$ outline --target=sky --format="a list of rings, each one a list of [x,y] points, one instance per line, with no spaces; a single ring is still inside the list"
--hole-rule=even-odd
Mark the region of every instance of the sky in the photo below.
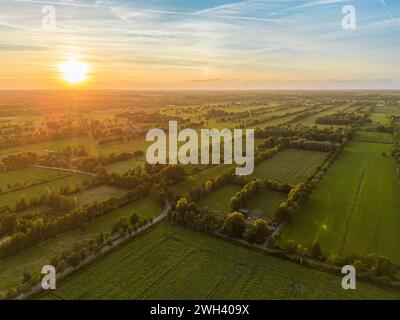
[[[89,65],[88,80],[79,87],[94,89],[304,89],[400,89],[400,0],[204,0],[51,0],[47,1],[31,0],[0,0],[0,89],[12,89],[71,88],[60,76],[59,65],[70,60],[83,61]],[[355,7],[356,29],[344,29],[342,25],[342,8],[349,5]],[[48,15],[49,5],[55,10],[55,21]]]

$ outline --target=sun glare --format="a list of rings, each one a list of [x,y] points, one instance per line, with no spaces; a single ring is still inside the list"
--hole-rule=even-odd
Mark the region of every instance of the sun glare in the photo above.
[[[62,78],[67,82],[71,84],[78,84],[86,81],[87,79],[87,75],[89,71],[89,67],[87,63],[82,62],[78,61],[68,61],[60,64],[59,68],[62,75]]]

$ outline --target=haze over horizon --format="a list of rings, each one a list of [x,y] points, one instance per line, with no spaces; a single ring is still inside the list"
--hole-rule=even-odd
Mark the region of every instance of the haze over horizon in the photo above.
[[[59,72],[59,65],[71,59],[85,62],[89,66],[88,79],[78,88],[97,89],[182,89],[186,90],[309,89],[400,89],[400,70],[397,66],[400,53],[400,2],[393,0],[247,0],[240,1],[224,0],[209,0],[193,2],[181,0],[152,0],[144,2],[135,0],[59,0],[55,1],[17,0],[3,0],[0,4],[0,51],[2,66],[0,70],[0,89],[60,89],[73,87],[66,84]],[[343,5],[354,5],[357,13],[357,30],[344,30],[341,25]],[[42,9],[45,4],[53,4],[56,10],[56,30],[46,31],[41,28],[43,16]],[[82,74],[72,74],[71,80],[84,78]]]

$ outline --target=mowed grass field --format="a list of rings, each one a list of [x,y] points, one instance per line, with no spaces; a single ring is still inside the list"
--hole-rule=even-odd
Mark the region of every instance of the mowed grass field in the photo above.
[[[383,255],[398,263],[400,262],[400,252],[397,245],[400,241],[400,188],[399,179],[396,174],[394,161],[390,156],[391,145],[353,141],[346,146],[343,152],[311,195],[304,207],[292,223],[284,229],[279,242],[284,246],[289,238],[309,247],[314,239],[319,239],[323,252],[327,255],[331,253],[337,253],[345,256],[353,253],[361,255],[365,255],[373,252]],[[385,158],[382,153],[389,154]]]
[[[283,193],[275,192],[265,189],[261,189],[260,193],[256,197],[252,198],[247,207],[250,211],[248,215],[257,217],[270,219],[274,218],[276,211],[281,203],[285,200],[287,196]]]
[[[117,209],[92,221],[78,230],[64,233],[55,238],[50,239],[40,245],[27,249],[22,252],[0,260],[0,293],[7,291],[7,288],[20,284],[24,272],[40,271],[43,265],[48,263],[53,255],[58,255],[62,250],[71,248],[74,242],[93,238],[96,233],[105,232],[110,232],[113,224],[119,217],[124,216],[129,217],[135,210],[141,219],[148,217],[148,218],[156,216],[161,212],[161,208],[155,200],[150,197],[145,197],[126,206]]]
[[[113,251],[58,284],[56,290],[37,297],[43,299],[218,299],[400,299],[400,293],[372,286],[361,282],[357,282],[357,290],[342,290],[341,285],[341,277],[311,269],[252,250],[197,232],[164,222]]]
[[[388,133],[379,132],[361,131],[359,131],[356,135],[354,139],[358,141],[369,142],[386,143],[391,144],[393,143],[393,139],[392,134]]]
[[[84,175],[79,174],[75,174],[59,179],[55,180],[25,188],[12,192],[7,193],[0,195],[0,205],[8,205],[13,207],[18,199],[22,198],[29,199],[34,196],[42,194],[45,188],[49,188],[53,190],[57,190],[65,186],[69,185],[73,186],[78,185],[82,185],[86,181],[92,179],[92,177]]]
[[[287,182],[292,184],[296,184],[305,181],[308,175],[313,174],[324,161],[329,153],[296,149],[285,149],[268,159],[258,164],[255,168],[252,176],[257,178],[275,180],[281,182]]]
[[[203,207],[207,207],[208,209],[221,214],[223,216],[230,211],[230,200],[235,194],[241,190],[241,187],[238,185],[225,185],[207,194],[199,200],[199,205]]]

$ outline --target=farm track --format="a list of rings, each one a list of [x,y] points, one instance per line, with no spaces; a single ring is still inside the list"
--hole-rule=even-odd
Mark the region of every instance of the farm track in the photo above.
[[[32,165],[32,167],[37,168],[39,168],[53,170],[65,172],[70,172],[70,173],[87,175],[89,176],[96,177],[96,174],[84,171],[79,170],[62,168],[56,167],[47,166],[37,165]]]
[[[205,298],[205,300],[211,300],[212,296],[216,293],[220,286],[229,278],[231,274],[235,273],[235,271],[243,269],[247,267],[248,266],[242,265],[233,265],[223,276],[220,281],[218,281],[216,285],[211,289]]]

